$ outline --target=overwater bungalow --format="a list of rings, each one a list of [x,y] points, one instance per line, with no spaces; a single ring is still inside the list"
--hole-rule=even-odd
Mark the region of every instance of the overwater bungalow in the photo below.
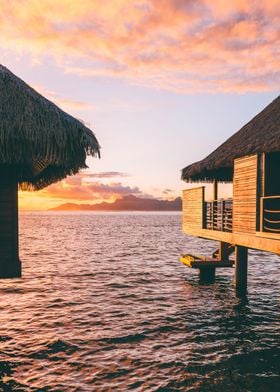
[[[77,172],[82,168],[86,168],[86,155],[99,156],[99,144],[92,131],[81,122],[63,111],[17,77],[5,67],[0,64],[0,278],[21,277],[21,265],[19,257],[18,236],[18,189],[27,190],[38,190]]]
[[[181,261],[189,267],[198,268],[202,279],[206,278],[213,279],[215,275],[215,269],[221,267],[230,267],[235,264],[235,284],[237,289],[244,290],[247,286],[247,275],[248,249],[256,249],[280,254],[280,97],[278,97],[248,123],[204,159],[185,167],[182,171],[182,179],[189,183],[198,183],[211,182],[213,187],[213,195],[212,200],[205,200],[205,186],[199,186],[183,191],[183,232],[188,234],[206,239],[219,241],[219,249],[209,257],[200,257],[196,255],[182,255]],[[227,199],[220,198],[218,188],[218,183],[233,183],[232,197]],[[230,261],[229,255],[235,253],[234,262]]]

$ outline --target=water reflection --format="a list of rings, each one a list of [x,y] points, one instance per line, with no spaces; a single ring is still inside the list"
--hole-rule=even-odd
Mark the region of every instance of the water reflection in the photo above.
[[[216,244],[182,236],[180,215],[157,215],[39,214],[25,214],[21,219],[21,255],[24,265],[24,276],[22,280],[2,281],[0,298],[1,320],[0,344],[2,358],[0,364],[0,389],[12,391],[102,391],[106,390],[165,391],[274,391],[278,386],[277,372],[279,368],[279,341],[275,332],[280,323],[277,313],[279,302],[279,277],[276,272],[280,260],[275,256],[251,252],[249,268],[249,291],[247,296],[237,298],[233,285],[233,269],[218,271],[214,284],[199,284],[197,273],[184,267],[178,260],[179,254],[197,252],[209,255],[216,248]],[[265,277],[260,261],[265,259]]]

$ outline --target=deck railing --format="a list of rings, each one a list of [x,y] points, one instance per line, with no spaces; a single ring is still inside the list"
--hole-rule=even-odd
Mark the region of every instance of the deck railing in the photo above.
[[[232,199],[220,199],[222,200],[217,200],[209,202],[205,202],[205,214],[204,225],[206,229],[227,232],[232,232]]]
[[[280,234],[280,196],[269,196],[265,197],[261,197],[261,223],[262,231],[265,232]]]

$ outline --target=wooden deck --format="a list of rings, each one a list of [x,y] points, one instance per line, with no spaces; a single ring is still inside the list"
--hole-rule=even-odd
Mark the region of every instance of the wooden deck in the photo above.
[[[238,245],[253,249],[261,250],[275,253],[280,255],[280,246],[279,235],[274,234],[276,238],[269,238],[273,236],[268,233],[258,233],[245,235],[236,233],[230,233],[212,230],[202,229],[195,228],[191,229],[187,226],[183,225],[183,230],[185,234],[189,234],[194,236],[216,241],[226,242],[234,245]]]

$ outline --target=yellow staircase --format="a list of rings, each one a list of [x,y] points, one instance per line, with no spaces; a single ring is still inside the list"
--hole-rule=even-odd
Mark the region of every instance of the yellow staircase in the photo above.
[[[191,268],[198,268],[200,269],[205,267],[222,268],[233,267],[234,262],[231,260],[219,260],[221,259],[215,257],[211,257],[197,256],[189,254],[182,254],[180,258],[180,261],[185,265]]]

